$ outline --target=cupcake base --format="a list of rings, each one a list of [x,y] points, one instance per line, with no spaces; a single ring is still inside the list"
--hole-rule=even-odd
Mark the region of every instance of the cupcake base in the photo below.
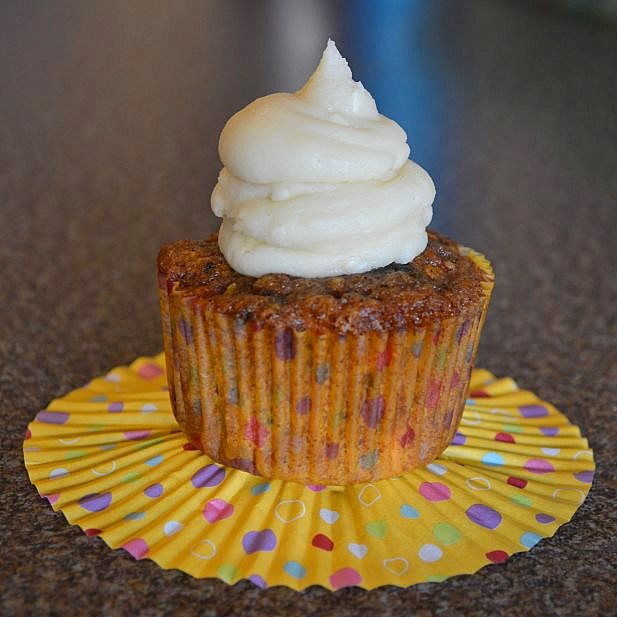
[[[218,304],[227,292],[213,294],[211,282],[181,287],[181,274],[191,268],[192,277],[216,258],[196,246],[182,242],[161,251],[159,285],[170,394],[176,418],[191,444],[219,463],[270,478],[287,479],[303,483],[350,484],[392,477],[433,461],[450,442],[459,423],[480,334],[493,285],[492,269],[484,257],[468,249],[456,247],[456,259],[477,265],[484,278],[473,301],[453,311],[436,302],[434,317],[425,325],[386,328],[342,334],[331,327],[292,327],[280,319],[266,324],[240,318],[241,310],[223,311]],[[370,299],[354,313],[358,320],[371,304]],[[250,302],[250,293],[239,299]]]
[[[514,553],[528,550],[571,518],[589,491],[594,471],[593,454],[578,428],[552,405],[521,389],[509,378],[497,380],[487,371],[474,370],[459,432],[438,459],[425,467],[391,480],[336,487],[264,479],[216,463],[190,446],[172,416],[162,356],[142,358],[52,402],[29,426],[24,443],[24,459],[31,481],[48,501],[88,535],[101,537],[111,548],[122,548],[137,559],[150,558],[162,567],[180,569],[197,578],[214,577],[231,584],[246,578],[261,587],[279,585],[300,589],[317,584],[333,590],[353,584],[369,589],[383,585],[406,586],[476,571],[487,564],[500,563]]]

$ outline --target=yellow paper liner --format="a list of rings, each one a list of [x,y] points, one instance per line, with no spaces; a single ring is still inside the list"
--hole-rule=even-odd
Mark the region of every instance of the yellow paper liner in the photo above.
[[[98,535],[112,548],[123,548],[137,559],[150,558],[165,569],[177,568],[197,578],[216,577],[230,584],[247,578],[260,587],[283,585],[299,590],[314,584],[334,589],[355,584],[369,590],[382,585],[406,586],[476,571],[487,564],[501,562],[514,553],[528,550],[543,538],[552,536],[572,516],[589,492],[595,468],[593,454],[578,428],[549,403],[517,387],[512,378],[497,379],[486,370],[474,369],[469,397],[458,432],[441,457],[424,468],[393,479],[344,487],[306,486],[290,481],[268,480],[216,463],[189,445],[172,414],[166,384],[164,355],[138,359],[129,367],[121,367],[54,401],[30,423],[24,443],[24,459],[31,481],[52,506],[89,535]]]
[[[217,313],[209,299],[178,290],[179,281],[160,272],[159,291],[170,393],[177,421],[191,443],[219,463],[261,475],[305,483],[350,484],[389,478],[430,463],[446,448],[458,426],[494,279],[490,263],[480,254],[464,246],[459,249],[483,271],[482,296],[458,315],[435,318],[425,327],[342,335],[328,328],[319,331],[264,327],[237,319],[237,315]]]

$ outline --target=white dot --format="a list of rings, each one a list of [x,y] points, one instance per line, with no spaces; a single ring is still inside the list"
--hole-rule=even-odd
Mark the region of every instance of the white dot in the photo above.
[[[167,521],[164,525],[164,534],[167,536],[171,536],[177,533],[183,528],[183,524],[174,520],[170,520],[172,521]]]
[[[426,466],[427,470],[436,475],[441,475],[439,476],[446,474],[448,470],[445,466],[435,463],[431,463]]]
[[[548,456],[555,456],[559,454],[560,452],[560,448],[542,447],[541,449],[544,454]]]
[[[121,376],[116,373],[112,373],[114,372],[108,374],[103,378],[107,381],[117,383],[121,381]]]
[[[143,413],[147,413],[156,412],[158,409],[156,405],[152,403],[145,403],[141,408],[141,412]]]
[[[65,468],[57,468],[53,470],[52,470],[49,475],[50,478],[59,478],[67,476],[69,474],[69,470]]]
[[[433,544],[425,544],[420,548],[419,552],[419,556],[421,560],[425,562],[430,563],[437,561],[441,559],[443,555],[443,551],[437,546]]]

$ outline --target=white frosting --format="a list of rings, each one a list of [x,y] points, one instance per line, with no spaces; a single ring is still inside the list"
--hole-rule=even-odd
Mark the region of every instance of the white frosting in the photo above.
[[[219,232],[219,245],[228,263],[238,272],[255,277],[268,273],[283,273],[306,277],[317,277],[364,272],[394,262],[407,263],[423,251],[427,244],[426,227],[431,219],[435,188],[430,176],[420,167],[408,159],[409,149],[403,129],[393,121],[379,114],[373,99],[360,82],[354,82],[348,64],[329,40],[319,66],[304,86],[296,94],[278,93],[258,99],[233,116],[223,129],[219,144],[219,154],[224,165],[211,198],[213,212],[224,219]]]

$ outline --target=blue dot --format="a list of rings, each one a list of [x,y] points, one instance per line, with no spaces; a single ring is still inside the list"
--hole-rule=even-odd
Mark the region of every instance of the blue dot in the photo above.
[[[291,576],[297,579],[302,579],[306,574],[306,568],[299,563],[295,561],[287,561],[284,566],[284,571]]]
[[[503,456],[495,452],[488,452],[484,454],[481,460],[483,464],[490,466],[504,466],[505,462]]]
[[[465,403],[465,405],[469,406],[473,406],[476,405],[476,401],[473,399],[467,399]]]
[[[251,489],[251,493],[255,496],[262,494],[266,492],[270,489],[270,483],[266,482],[267,483],[263,483],[253,486]]]
[[[145,464],[152,467],[159,465],[164,460],[164,456],[162,455],[157,455],[145,461]]]
[[[420,516],[419,512],[413,507],[407,504],[405,504],[400,507],[400,515],[404,518],[412,519]]]
[[[124,517],[125,520],[132,521],[137,521],[141,520],[145,517],[146,513],[144,512],[131,512]]]
[[[524,546],[530,549],[538,543],[543,537],[533,532],[526,532],[521,535],[520,539],[520,543]]]

